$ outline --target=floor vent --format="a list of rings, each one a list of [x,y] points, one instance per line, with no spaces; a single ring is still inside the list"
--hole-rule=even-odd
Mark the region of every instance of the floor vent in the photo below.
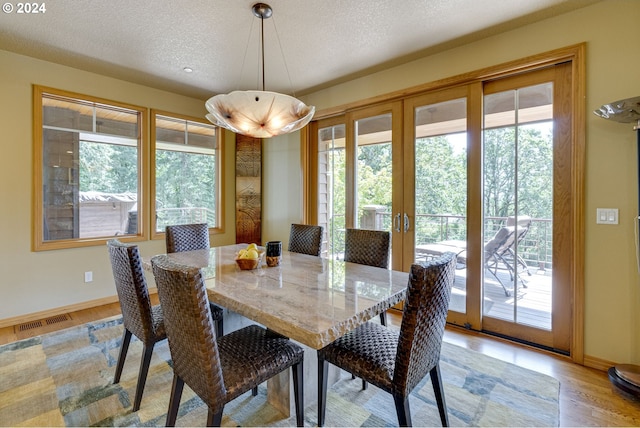
[[[18,331],[23,331],[30,330],[36,328],[42,327],[43,326],[42,321],[38,320],[40,321],[34,321],[22,324],[19,326]]]
[[[50,325],[70,320],[71,318],[66,314],[61,314],[44,320],[47,325]]]
[[[32,321],[19,325],[17,331],[21,332],[38,328],[42,327],[46,325],[50,325],[71,320],[71,317],[67,314],[63,314],[55,316],[42,320]]]

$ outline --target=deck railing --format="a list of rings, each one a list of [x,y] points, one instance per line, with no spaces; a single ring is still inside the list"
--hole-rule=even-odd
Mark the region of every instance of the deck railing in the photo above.
[[[466,240],[466,216],[442,214],[417,214],[413,226],[416,234],[415,241],[415,246],[450,240]],[[518,254],[524,259],[528,266],[543,270],[552,269],[552,219],[532,218],[531,226],[518,248]],[[363,210],[360,219],[360,227],[381,230],[392,230],[393,224],[393,215],[379,207],[377,209]],[[342,253],[344,246],[344,239],[342,231],[344,231],[344,216],[334,216],[332,223],[335,227],[332,245],[327,250],[331,253]],[[507,217],[485,217],[485,242],[491,239],[499,229],[506,223]],[[326,232],[334,230],[329,227]],[[401,219],[401,228],[403,225],[403,219]]]
[[[527,265],[542,270],[552,269],[552,219],[532,218],[529,230],[519,244],[518,253],[525,261]],[[415,226],[416,234],[416,245],[426,244],[449,240],[466,240],[466,217],[453,215],[419,214],[416,218]],[[491,239],[500,228],[505,225],[507,217],[485,217],[485,242]]]
[[[196,223],[209,223],[210,227],[214,225],[216,217],[214,211],[207,208],[199,207],[186,207],[182,208],[163,208],[157,209],[157,227],[159,231],[163,231],[167,225],[189,224]]]

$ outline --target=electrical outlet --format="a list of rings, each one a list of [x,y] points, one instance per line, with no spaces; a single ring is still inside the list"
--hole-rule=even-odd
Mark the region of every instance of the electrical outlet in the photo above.
[[[84,273],[84,282],[87,283],[92,282],[93,280],[93,275],[92,271],[88,271]]]

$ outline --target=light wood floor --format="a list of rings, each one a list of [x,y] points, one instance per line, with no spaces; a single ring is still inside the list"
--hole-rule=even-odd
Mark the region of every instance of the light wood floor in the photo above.
[[[629,396],[617,390],[611,385],[605,372],[588,368],[572,363],[567,358],[475,332],[470,332],[454,327],[447,327],[445,334],[445,341],[536,371],[552,376],[560,381],[560,427],[589,426],[640,426],[640,400]],[[16,327],[0,328],[0,345],[57,330],[119,314],[120,310],[118,302],[100,307],[70,313],[70,320],[21,331]],[[389,319],[391,323],[399,325],[401,317],[390,310]],[[157,303],[157,296],[153,295],[154,304]]]

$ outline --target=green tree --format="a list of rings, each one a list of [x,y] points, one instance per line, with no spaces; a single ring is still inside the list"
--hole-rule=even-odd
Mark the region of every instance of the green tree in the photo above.
[[[484,195],[485,215],[492,217],[506,217],[516,214],[516,203],[518,210],[517,214],[540,218],[551,218],[553,198],[553,154],[551,124],[546,125],[509,127],[484,131]]]
[[[80,141],[79,167],[80,183],[80,191],[92,191],[108,193],[123,193],[128,192],[137,193],[138,186],[137,181],[137,149],[133,147],[84,141]]]

